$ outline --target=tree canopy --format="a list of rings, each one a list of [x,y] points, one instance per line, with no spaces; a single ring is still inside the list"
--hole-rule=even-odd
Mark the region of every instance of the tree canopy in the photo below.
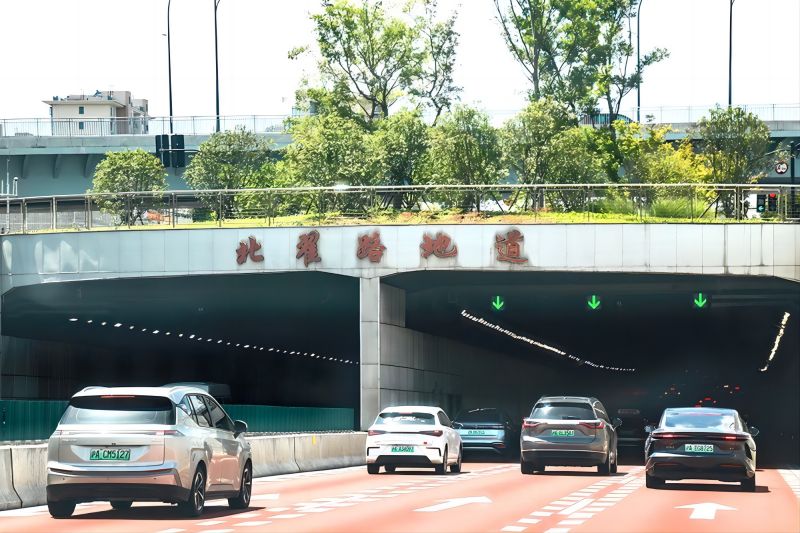
[[[102,194],[96,201],[102,209],[119,217],[123,224],[130,224],[138,220],[143,223],[143,214],[157,202],[157,198],[148,198],[142,195],[130,196],[105,196],[109,193],[142,192],[147,191],[158,192],[166,190],[167,186],[165,169],[157,157],[141,149],[106,153],[105,157],[96,167],[91,189],[87,192]]]

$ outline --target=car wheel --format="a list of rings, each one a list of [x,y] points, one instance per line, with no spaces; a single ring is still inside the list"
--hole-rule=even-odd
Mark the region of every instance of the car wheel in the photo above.
[[[367,470],[369,474],[378,474],[379,472],[380,466],[376,464],[368,464],[367,466]]]
[[[611,464],[610,471],[611,474],[616,474],[618,471],[618,452],[619,451],[615,450],[613,463]]]
[[[534,473],[534,467],[533,463],[525,461],[526,460],[521,460],[520,464],[521,472],[522,474],[529,475]]]
[[[756,478],[754,473],[754,477],[741,481],[741,487],[743,491],[748,492],[756,492]]]
[[[47,503],[49,512],[52,517],[58,519],[69,518],[73,513],[76,506],[75,502],[70,501],[48,502]]]
[[[658,478],[653,476],[646,472],[645,479],[645,484],[647,488],[654,488],[656,489],[665,487],[665,480]]]
[[[131,508],[133,502],[131,501],[111,501],[110,504],[113,509],[118,510],[126,510]]]
[[[200,464],[197,468],[194,475],[189,495],[188,500],[179,504],[179,507],[185,515],[192,517],[198,517],[203,513],[205,502],[206,472],[203,464]]]
[[[248,461],[243,469],[239,494],[234,498],[229,498],[228,501],[229,507],[233,509],[245,509],[249,507],[252,493],[252,464]]]
[[[611,463],[610,454],[608,454],[605,459],[604,463],[598,465],[597,468],[599,474],[604,475],[608,475],[611,470]]]
[[[391,465],[388,465],[384,466],[386,472],[389,473],[394,473],[396,470],[396,466]]]
[[[463,450],[459,450],[459,454],[456,463],[450,466],[450,471],[453,473],[460,473],[462,470],[462,460]]]
[[[448,452],[447,447],[445,447],[442,459],[442,463],[435,465],[435,474],[442,475],[446,474],[447,466],[447,462]]]
[[[532,467],[534,473],[544,473],[546,469],[546,467],[544,464],[534,463]]]

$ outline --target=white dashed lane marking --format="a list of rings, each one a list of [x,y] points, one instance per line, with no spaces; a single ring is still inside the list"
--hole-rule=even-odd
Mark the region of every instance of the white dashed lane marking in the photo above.
[[[243,527],[256,527],[265,525],[270,523],[272,522],[267,520],[265,521],[250,521],[233,524],[234,526]]]
[[[799,499],[800,497],[800,470],[796,469],[782,469],[778,471],[790,488]]]

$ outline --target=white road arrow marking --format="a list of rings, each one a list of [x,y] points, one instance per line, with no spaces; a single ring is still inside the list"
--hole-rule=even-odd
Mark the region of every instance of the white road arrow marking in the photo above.
[[[435,512],[471,504],[475,503],[488,504],[493,502],[488,497],[483,496],[479,497],[471,497],[457,498],[445,500],[438,504],[414,510],[418,512]]]
[[[688,517],[691,519],[714,520],[717,511],[734,511],[738,509],[714,503],[701,503],[699,504],[686,505],[675,507],[679,509],[692,509],[692,514]]]

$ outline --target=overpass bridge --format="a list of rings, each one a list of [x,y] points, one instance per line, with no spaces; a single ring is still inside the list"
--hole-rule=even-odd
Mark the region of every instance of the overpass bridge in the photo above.
[[[0,398],[61,400],[87,384],[154,384],[179,381],[208,381],[230,383],[235,403],[354,408],[354,427],[367,427],[382,406],[434,402],[450,410],[496,404],[517,415],[542,393],[594,393],[614,407],[654,411],[670,402],[718,401],[738,403],[753,412],[767,412],[778,402],[789,417],[760,423],[778,432],[781,422],[800,419],[798,403],[800,332],[800,224],[731,221],[710,223],[514,223],[383,225],[264,227],[260,224],[185,229],[151,226],[142,231],[59,231],[1,236],[2,346],[0,353]],[[796,458],[796,449],[776,438],[767,448]],[[798,427],[788,429],[796,440]]]

